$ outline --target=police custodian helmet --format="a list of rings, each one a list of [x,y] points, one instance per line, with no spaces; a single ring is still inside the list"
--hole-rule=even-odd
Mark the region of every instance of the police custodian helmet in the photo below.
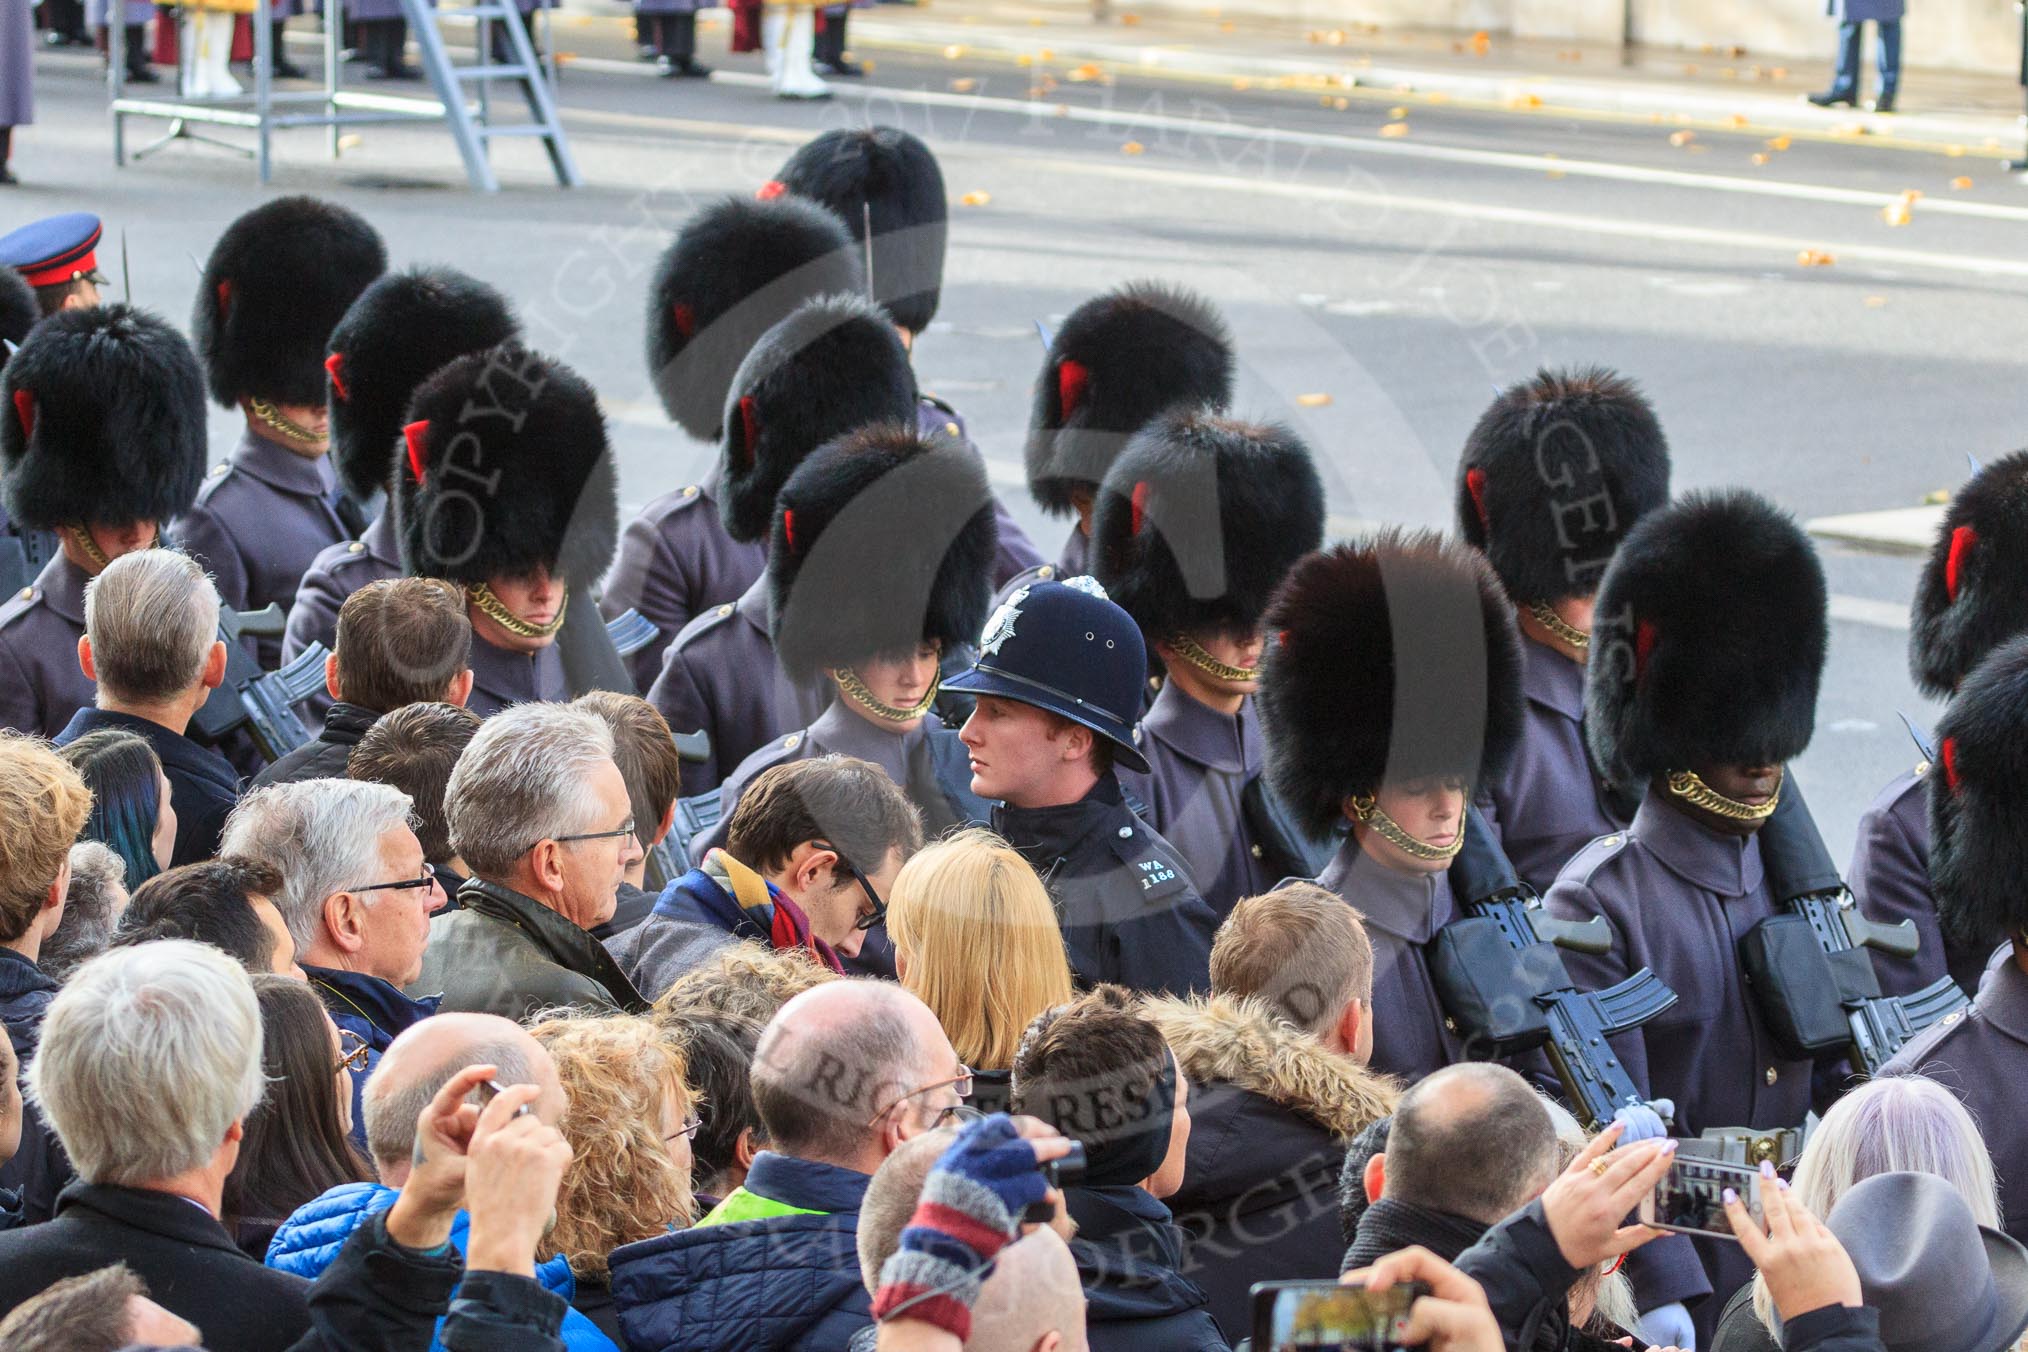
[[[1051,712],[1093,731],[1113,744],[1118,762],[1133,771],[1146,772],[1149,764],[1135,743],[1135,726],[1142,704],[1147,652],[1138,626],[1092,578],[1080,577],[1064,582],[1040,582],[1018,588],[992,613],[980,638],[978,662],[968,671],[945,682],[945,689],[1009,699]]]

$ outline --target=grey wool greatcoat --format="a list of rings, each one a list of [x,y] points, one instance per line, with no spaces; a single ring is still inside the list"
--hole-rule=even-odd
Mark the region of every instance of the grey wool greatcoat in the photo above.
[[[1889,924],[1908,919],[1919,937],[1919,951],[1909,959],[1875,951],[1871,955],[1877,978],[1885,994],[1909,994],[1948,974],[1970,995],[1975,995],[1990,952],[1978,947],[1965,948],[1949,942],[1942,932],[1929,882],[1929,847],[1928,788],[1931,766],[1925,761],[1889,782],[1860,818],[1854,852],[1845,877],[1866,918]]]
[[[1252,696],[1247,697],[1238,716],[1226,717],[1190,696],[1172,681],[1164,685],[1141,721],[1141,749],[1151,765],[1148,774],[1120,770],[1120,783],[1144,805],[1147,822],[1182,854],[1204,899],[1223,920],[1241,898],[1262,893],[1279,881],[1256,854],[1254,836],[1242,810],[1242,794],[1248,782],[1262,772],[1263,742]]]
[[[84,592],[88,577],[60,552],[49,560],[31,585],[0,603],[0,726],[51,738],[63,729],[77,710],[94,704],[95,684],[84,675],[78,660],[78,641],[84,634]]]

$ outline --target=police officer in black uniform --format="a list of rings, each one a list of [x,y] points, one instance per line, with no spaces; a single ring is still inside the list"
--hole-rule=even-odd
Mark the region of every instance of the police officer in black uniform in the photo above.
[[[977,707],[960,734],[970,753],[973,792],[997,801],[992,824],[1036,869],[1054,898],[1074,976],[1084,986],[1107,981],[1139,990],[1181,994],[1209,989],[1209,955],[1218,917],[1199,895],[1179,854],[1124,803],[1113,764],[1147,770],[1133,733],[1146,671],[1146,651],[1137,625],[1088,577],[1041,583],[1016,588],[986,622],[976,666],[945,684],[977,696]]]

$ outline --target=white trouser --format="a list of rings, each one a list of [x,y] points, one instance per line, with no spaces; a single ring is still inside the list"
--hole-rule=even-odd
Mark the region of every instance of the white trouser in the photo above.
[[[807,6],[790,7],[771,5],[763,10],[762,23],[763,48],[775,95],[786,98],[821,98],[829,95],[830,89],[816,74],[812,64],[812,52],[815,36],[814,9]]]
[[[244,91],[229,69],[235,15],[228,12],[185,8],[182,13],[181,50],[183,64],[182,93],[188,97],[233,96]]]

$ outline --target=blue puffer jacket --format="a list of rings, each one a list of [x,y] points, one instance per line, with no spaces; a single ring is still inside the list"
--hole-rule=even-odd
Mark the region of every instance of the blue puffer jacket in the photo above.
[[[757,1198],[766,1218],[711,1223],[620,1247],[611,1256],[613,1293],[625,1339],[636,1352],[846,1352],[853,1334],[870,1323],[870,1297],[860,1278],[855,1239],[859,1210],[869,1180],[866,1175],[830,1165],[762,1152],[755,1160],[742,1189]]]
[[[376,1183],[364,1182],[338,1185],[297,1210],[278,1230],[266,1254],[266,1266],[313,1280],[332,1264],[351,1233],[370,1216],[391,1207],[399,1192]],[[565,1313],[560,1333],[567,1352],[619,1352],[618,1347],[584,1316],[573,1308]],[[536,1266],[535,1274],[542,1287],[568,1301],[575,1297],[575,1283],[566,1259],[559,1257]],[[452,1226],[451,1241],[462,1253],[468,1239],[469,1217],[461,1210]],[[442,1344],[433,1338],[430,1352],[444,1352]]]

